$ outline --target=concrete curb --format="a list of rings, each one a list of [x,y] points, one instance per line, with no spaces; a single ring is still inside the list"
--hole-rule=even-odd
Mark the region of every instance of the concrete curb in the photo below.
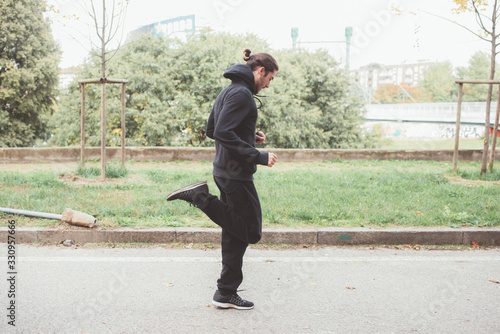
[[[474,242],[482,246],[500,246],[500,228],[465,228],[461,229],[443,228],[382,228],[378,229],[360,228],[348,228],[286,229],[264,228],[261,243],[286,244],[352,245],[405,244],[417,245],[470,245]],[[220,243],[221,230],[217,228],[147,228],[139,229],[129,228],[107,229],[64,229],[52,228],[18,227],[15,231],[15,243],[60,242],[66,240],[72,240],[78,243],[102,243],[106,242],[120,243]],[[6,227],[0,227],[0,243],[7,243],[9,231]]]
[[[278,154],[281,162],[299,162],[343,160],[418,160],[453,161],[454,150],[442,150],[438,149],[430,150],[366,149],[285,149],[273,148],[272,151]],[[213,161],[216,149],[212,147],[125,147],[125,159],[137,161],[174,161],[178,160],[189,161]],[[80,147],[50,147],[46,148],[0,148],[0,163],[76,162],[80,159]],[[482,149],[460,149],[459,154],[459,161],[480,161],[482,156]],[[107,160],[121,160],[121,147],[107,147],[106,152]],[[94,147],[86,147],[85,152],[86,159],[100,159],[100,148]],[[500,156],[500,149],[496,155]]]

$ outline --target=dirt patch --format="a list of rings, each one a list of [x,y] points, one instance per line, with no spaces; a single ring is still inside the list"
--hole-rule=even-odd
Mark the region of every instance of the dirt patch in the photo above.
[[[449,180],[452,184],[458,184],[466,186],[481,186],[479,185],[486,186],[500,186],[500,181],[489,181],[475,180],[465,179],[459,176],[456,176],[444,174],[445,178]]]
[[[149,185],[153,184],[153,181],[140,175],[134,174],[130,174],[129,176],[122,178],[107,178],[103,179],[99,177],[97,178],[86,178],[70,173],[60,174],[59,179],[66,184],[76,186],[82,186],[86,185],[99,186],[122,185]]]
[[[65,173],[75,172],[78,168],[79,164],[72,162],[66,162],[58,163],[49,162],[45,163],[0,163],[0,171],[16,171],[21,172],[44,171],[51,171]],[[173,170],[196,169],[212,168],[212,163],[204,162],[186,161],[160,162],[153,161],[149,162],[126,162],[125,166],[127,170],[131,171],[138,170],[153,170],[157,169],[162,170]],[[99,162],[87,162],[84,167],[95,167],[100,168],[101,166]]]
[[[59,176],[59,179],[65,183],[77,186],[86,185],[100,185],[115,184],[116,179],[102,179],[98,178],[92,179],[85,178],[71,174],[72,173],[66,173]]]
[[[22,172],[43,171],[47,171],[64,172],[74,170],[76,170],[76,163],[5,163],[0,165],[0,171],[9,171]]]

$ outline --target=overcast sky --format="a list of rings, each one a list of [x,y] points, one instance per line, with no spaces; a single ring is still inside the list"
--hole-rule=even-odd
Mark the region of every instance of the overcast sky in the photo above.
[[[477,24],[471,14],[452,14],[453,0],[286,0],[184,0],[180,1],[158,0],[130,0],[125,18],[124,35],[141,26],[184,15],[196,15],[196,27],[207,26],[217,31],[228,31],[234,33],[251,32],[267,40],[273,49],[292,48],[291,29],[295,26],[299,31],[298,40],[304,48],[325,48],[341,62],[345,61],[346,48],[344,43],[307,44],[303,42],[336,41],[345,41],[345,27],[353,26],[353,33],[351,55],[351,68],[355,69],[373,62],[382,63],[386,65],[417,62],[422,60],[437,61],[450,60],[454,66],[465,66],[471,55],[478,50],[488,50],[489,45],[461,27],[424,12],[428,12],[445,17],[477,30]],[[88,39],[83,37],[94,34],[87,16],[77,4],[85,0],[51,0],[47,2],[59,10],[59,14],[49,12],[54,36],[61,46],[63,51],[60,67],[79,66],[88,54]],[[80,20],[66,19],[70,15],[78,15]],[[93,0],[98,8],[102,6],[102,0]],[[400,9],[404,14],[396,16],[394,8]]]

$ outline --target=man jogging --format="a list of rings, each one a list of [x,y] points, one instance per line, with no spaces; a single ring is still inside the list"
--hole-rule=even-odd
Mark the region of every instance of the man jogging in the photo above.
[[[174,191],[167,197],[168,201],[179,199],[189,202],[201,210],[213,221],[222,228],[221,246],[222,250],[222,271],[217,283],[218,288],[213,298],[213,304],[222,308],[252,309],[254,304],[241,298],[236,292],[243,279],[242,268],[244,254],[249,244],[257,243],[262,237],[262,216],[260,203],[253,181],[253,175],[257,169],[257,165],[273,166],[278,159],[274,153],[260,152],[254,145],[263,143],[266,138],[264,133],[255,131],[258,114],[257,107],[253,96],[264,88],[268,88],[279,68],[275,59],[267,53],[252,54],[248,48],[244,52],[245,64],[236,64],[226,69],[224,76],[232,81],[218,96],[208,119],[206,135],[215,140],[216,155],[213,164],[213,174],[215,182],[220,191],[220,199],[210,194],[205,180]]]

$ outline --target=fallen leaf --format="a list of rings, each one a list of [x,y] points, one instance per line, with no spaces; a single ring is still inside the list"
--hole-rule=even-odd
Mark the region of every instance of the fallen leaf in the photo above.
[[[496,284],[500,284],[500,281],[492,280],[488,280],[491,282]]]
[[[211,305],[209,304],[207,304],[206,307],[211,307]]]
[[[173,287],[174,285],[174,284],[170,282],[167,282],[163,283],[163,285],[169,287]]]
[[[357,289],[355,287],[347,286],[346,285],[346,289],[352,290]]]
[[[478,248],[481,246],[479,244],[474,241],[472,241],[473,248],[474,247]]]
[[[423,216],[424,214],[422,212],[418,211],[416,211],[416,213]]]

